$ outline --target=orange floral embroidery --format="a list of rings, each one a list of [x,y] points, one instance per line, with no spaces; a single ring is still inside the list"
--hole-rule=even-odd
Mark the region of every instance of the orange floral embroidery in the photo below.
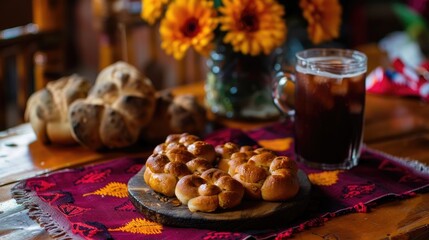
[[[285,151],[289,149],[293,139],[289,137],[287,138],[282,138],[267,140],[260,140],[259,139],[258,144],[265,148],[275,151]]]
[[[127,185],[123,183],[115,182],[111,182],[104,187],[96,191],[91,193],[87,193],[82,196],[86,197],[84,196],[94,195],[109,196],[121,198],[125,198],[128,197]]]
[[[343,171],[339,170],[336,170],[334,171],[326,171],[318,173],[312,173],[308,175],[309,179],[310,180],[312,184],[322,186],[329,186],[333,185],[337,183],[339,178],[338,177],[339,173]]]
[[[160,234],[162,231],[163,226],[159,224],[145,219],[140,218],[136,218],[129,222],[124,226],[118,228],[108,229],[110,231],[119,231],[131,233],[136,234],[147,234],[145,235],[154,234]]]

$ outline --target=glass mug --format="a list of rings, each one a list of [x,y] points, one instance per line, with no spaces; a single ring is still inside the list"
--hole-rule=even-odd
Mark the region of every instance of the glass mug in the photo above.
[[[361,147],[363,134],[363,121],[365,101],[365,77],[367,69],[367,57],[362,53],[354,50],[338,49],[309,49],[296,53],[295,73],[282,72],[276,79],[274,86],[273,96],[275,104],[279,107],[282,112],[290,116],[294,120],[295,143],[295,151],[297,160],[303,162],[310,167],[328,170],[339,169],[349,169],[357,165]],[[293,93],[291,97],[290,87],[293,82]],[[290,106],[290,102],[294,102],[294,106]]]

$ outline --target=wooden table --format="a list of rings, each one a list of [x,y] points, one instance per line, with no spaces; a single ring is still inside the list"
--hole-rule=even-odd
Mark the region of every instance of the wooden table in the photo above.
[[[26,215],[27,210],[15,203],[11,196],[10,191],[16,181],[42,173],[64,168],[105,160],[124,155],[146,155],[145,151],[129,153],[117,151],[103,154],[90,151],[79,146],[71,147],[63,147],[45,146],[37,141],[29,125],[26,124],[0,133],[0,239],[49,239],[49,235]],[[416,99],[409,99],[392,97],[368,95],[365,119],[365,125],[364,142],[371,147],[400,157],[418,160],[429,165],[429,103],[424,103]],[[358,213],[337,217],[328,222],[324,226],[310,229],[296,235],[294,239],[429,239],[429,194],[419,194],[415,197],[407,200],[390,202],[376,207],[369,213]],[[203,95],[202,83],[178,88],[174,93],[181,93],[188,92],[193,93],[201,99]],[[225,125],[249,129],[262,126],[270,123],[249,123],[229,121],[222,121]]]

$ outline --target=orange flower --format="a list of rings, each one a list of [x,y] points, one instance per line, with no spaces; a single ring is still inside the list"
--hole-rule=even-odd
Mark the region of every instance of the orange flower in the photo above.
[[[318,44],[324,41],[330,40],[334,38],[338,37],[341,20],[341,16],[342,10],[338,0],[300,0],[300,7],[302,8],[304,17],[308,23],[308,29],[307,29],[310,39],[314,44]]]
[[[207,55],[213,47],[214,31],[217,26],[216,12],[212,1],[202,0],[177,0],[169,5],[165,18],[162,19],[160,27],[160,33],[162,41],[161,47],[169,54],[173,55],[177,59],[181,59],[184,55],[188,48],[192,46],[196,51],[204,55]]]
[[[282,44],[286,36],[286,27],[285,20],[282,18],[284,14],[284,7],[273,0],[223,0],[223,6],[218,9],[223,14],[219,20],[221,24],[221,30],[227,32],[223,40],[226,44],[230,43],[236,52],[240,52],[244,54],[257,55],[261,53],[268,54],[275,48]]]
[[[163,7],[167,2],[168,4],[168,0],[141,0],[142,9],[141,12],[141,18],[150,24],[154,24],[157,19],[161,16]]]

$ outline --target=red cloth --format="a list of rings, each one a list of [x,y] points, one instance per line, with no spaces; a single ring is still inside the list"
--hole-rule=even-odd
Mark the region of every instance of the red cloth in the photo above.
[[[423,191],[429,189],[429,178],[428,169],[417,162],[408,162],[364,147],[359,166],[347,171],[323,171],[311,169],[298,165],[311,177],[313,184],[311,202],[306,212],[292,223],[284,223],[280,229],[268,229],[256,231],[249,230],[243,232],[233,231],[216,231],[204,229],[180,228],[159,225],[137,212],[126,195],[126,183],[143,166],[145,159],[120,158],[108,162],[81,168],[64,170],[44,176],[31,178],[21,182],[14,187],[13,192],[14,197],[28,208],[30,216],[36,219],[53,237],[70,237],[74,239],[234,239],[244,239],[252,236],[257,239],[269,236],[280,239],[289,237],[295,232],[302,231],[308,228],[321,225],[335,216],[356,212],[366,212],[375,203],[412,196],[417,191]],[[274,146],[274,140],[291,144],[283,149],[277,149],[279,154],[284,154],[294,158],[293,147],[291,123],[286,122],[261,129],[245,132],[234,129],[226,129],[212,134],[205,139],[215,145],[230,141],[243,145],[267,144]],[[327,173],[331,178],[317,178]]]
[[[429,62],[425,62],[415,69],[405,65],[401,59],[397,58],[392,63],[393,69],[386,69],[379,67],[372,71],[366,78],[366,88],[369,93],[390,95],[419,97],[425,101],[429,101]]]

